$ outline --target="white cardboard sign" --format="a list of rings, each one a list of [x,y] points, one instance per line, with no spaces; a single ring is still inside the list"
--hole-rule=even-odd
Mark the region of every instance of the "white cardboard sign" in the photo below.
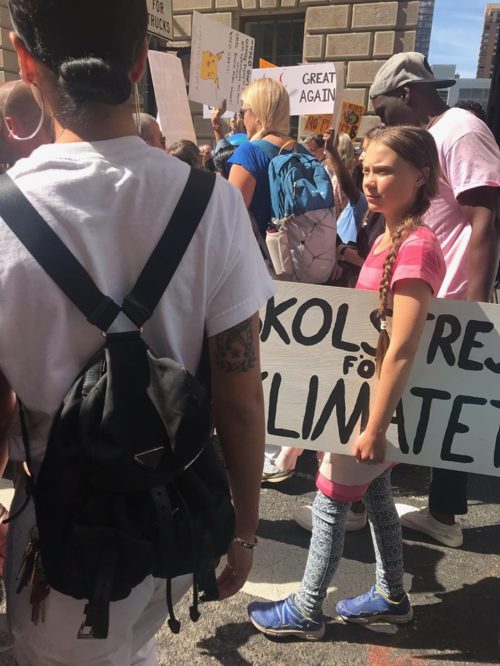
[[[172,0],[147,0],[148,16],[148,33],[166,40],[173,40],[173,19]]]
[[[262,311],[261,351],[263,379],[267,416],[267,442],[280,445],[348,454],[354,441],[366,422],[377,381],[373,357],[378,336],[374,314],[378,304],[378,293],[331,287],[277,282],[278,292]],[[387,434],[388,444],[387,460],[500,476],[500,305],[438,299],[434,299],[407,386]]]
[[[303,65],[288,67],[278,67],[258,69],[254,69],[252,73],[252,80],[263,78],[271,78],[279,80],[288,91],[290,99],[290,115],[311,115],[332,113],[335,105],[339,83],[336,63],[330,62],[324,63]]]
[[[241,91],[250,82],[252,69],[254,48],[254,39],[195,11],[193,15],[189,93],[190,100],[218,107],[226,100],[227,111],[237,112],[241,105]]]
[[[196,137],[189,105],[181,60],[172,54],[155,51],[149,51],[149,61],[161,127],[166,140],[167,147],[182,139],[189,139],[196,143]]]

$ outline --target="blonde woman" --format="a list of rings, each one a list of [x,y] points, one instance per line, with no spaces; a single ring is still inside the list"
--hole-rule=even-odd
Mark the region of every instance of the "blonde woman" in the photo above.
[[[245,203],[255,222],[254,231],[264,237],[272,216],[271,199],[268,176],[268,167],[271,159],[280,153],[288,152],[295,148],[296,143],[289,135],[290,107],[288,93],[282,84],[272,79],[264,78],[255,81],[245,88],[242,94],[242,107],[243,121],[250,140],[240,145],[228,162],[230,182],[240,189]],[[292,475],[293,471],[282,467],[279,463],[280,447],[273,445],[266,445],[263,481],[274,483],[284,481]]]
[[[271,206],[271,199],[268,178],[268,166],[272,158],[279,153],[281,149],[294,149],[295,141],[289,137],[289,129],[290,107],[288,93],[282,84],[272,79],[264,78],[255,81],[245,88],[242,94],[242,107],[243,121],[250,141],[240,145],[228,163],[230,167],[229,181],[241,190],[245,204],[256,220],[259,231],[264,236],[272,215]]]
[[[332,156],[327,149],[325,166],[331,178],[334,192],[334,197],[337,215],[339,217],[341,213],[348,204],[351,199],[348,191],[345,190],[342,183],[337,174],[336,163],[332,160]],[[358,161],[352,140],[347,133],[339,133],[336,148],[338,159],[348,172],[352,173]]]

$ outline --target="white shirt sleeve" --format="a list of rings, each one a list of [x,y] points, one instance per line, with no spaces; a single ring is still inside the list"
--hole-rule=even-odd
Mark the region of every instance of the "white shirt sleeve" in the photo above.
[[[216,335],[246,320],[262,307],[276,291],[270,278],[256,239],[254,235],[249,217],[240,192],[237,188],[225,182],[218,182],[215,191],[215,214],[224,216],[224,222],[222,226],[226,232],[226,238],[211,238],[211,244],[216,244],[219,257],[222,244],[225,249],[225,258],[224,265],[215,269],[211,274],[216,278],[214,283],[208,285],[208,298],[206,314],[206,330],[209,337]]]

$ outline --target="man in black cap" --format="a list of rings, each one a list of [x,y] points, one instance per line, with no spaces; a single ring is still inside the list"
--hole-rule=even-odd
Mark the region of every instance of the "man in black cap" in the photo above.
[[[441,172],[439,193],[424,217],[425,223],[434,230],[440,242],[446,262],[447,273],[438,297],[487,302],[490,297],[499,260],[500,230],[499,210],[500,200],[500,153],[494,137],[485,124],[472,114],[462,109],[448,107],[438,93],[438,89],[450,87],[456,83],[455,79],[443,80],[436,79],[424,55],[416,52],[395,54],[379,69],[369,93],[375,110],[385,125],[413,125],[427,129],[434,137],[438,150]],[[455,520],[455,515],[467,513],[467,477],[465,472],[435,469],[432,474],[428,508],[401,514],[401,524],[422,532],[451,547],[458,547],[464,542],[461,527]]]

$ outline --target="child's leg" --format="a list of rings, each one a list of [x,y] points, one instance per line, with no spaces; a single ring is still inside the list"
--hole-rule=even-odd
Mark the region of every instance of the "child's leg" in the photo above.
[[[401,526],[393,500],[391,480],[391,470],[389,469],[380,476],[373,480],[366,492],[364,499],[368,512],[376,559],[376,572],[377,588],[384,594],[394,600],[399,599],[404,594],[403,583],[404,567],[403,563]]]
[[[336,570],[343,553],[346,515],[350,507],[350,502],[342,502],[330,498],[318,491],[312,506],[313,520],[313,528],[306,567],[300,588],[294,598],[295,604],[304,615],[313,618],[319,614],[331,580]]]

